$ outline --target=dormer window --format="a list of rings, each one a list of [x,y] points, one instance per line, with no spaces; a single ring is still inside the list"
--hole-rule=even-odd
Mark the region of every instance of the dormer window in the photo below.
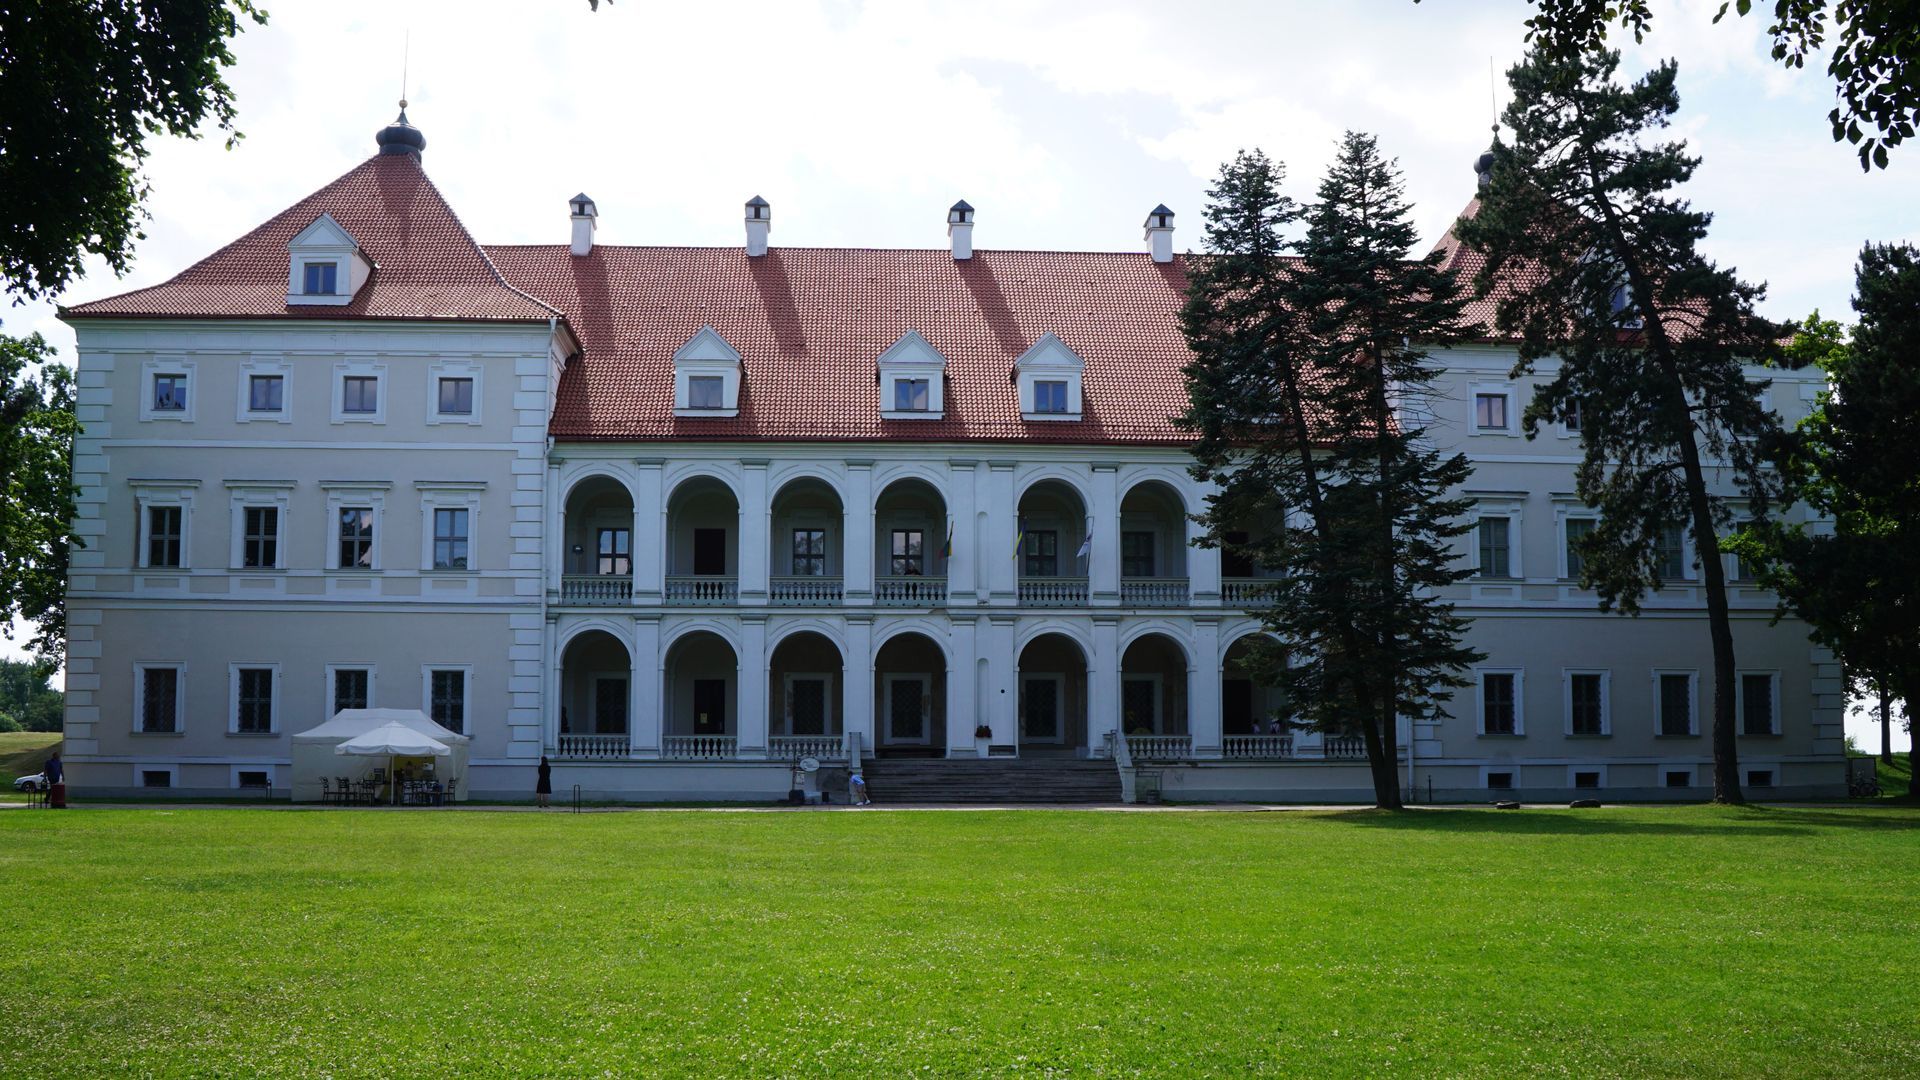
[[[909,330],[878,358],[879,407],[882,418],[892,420],[918,420],[941,419],[944,408],[945,358],[917,331]]]
[[[291,306],[344,305],[349,303],[369,278],[374,268],[351,235],[329,214],[322,214],[289,242],[289,270],[287,304]]]
[[[1044,421],[1080,420],[1083,414],[1083,359],[1054,334],[1048,331],[1014,364],[1014,377],[1022,415],[1025,420]]]
[[[337,294],[338,266],[335,262],[308,262],[303,264],[303,295],[332,295]]]
[[[737,416],[742,376],[742,361],[739,353],[711,326],[704,326],[675,353],[675,416],[694,418],[727,418]]]

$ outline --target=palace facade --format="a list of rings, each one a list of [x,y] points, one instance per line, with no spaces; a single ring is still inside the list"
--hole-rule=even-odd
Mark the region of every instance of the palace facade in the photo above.
[[[71,783],[91,793],[211,794],[290,787],[290,736],[350,707],[415,707],[471,739],[471,796],[525,799],[544,753],[561,788],[626,801],[781,798],[801,757],[867,770],[877,796],[957,792],[1047,793],[1049,760],[1076,776],[1099,771],[1116,795],[1150,772],[1170,798],[1317,801],[1372,797],[1359,742],[1285,728],[1286,702],[1239,671],[1269,569],[1191,542],[1208,489],[1188,475],[1179,311],[1187,279],[1164,205],[1148,214],[1143,251],[1108,253],[974,249],[972,206],[947,210],[948,247],[908,250],[776,248],[764,199],[744,204],[745,243],[722,249],[598,245],[598,206],[583,194],[568,202],[567,244],[487,247],[469,235],[422,169],[424,139],[403,117],[379,134],[380,153],[163,285],[65,309],[79,340],[78,534],[69,598],[67,758]],[[1511,379],[1512,347],[1489,341],[1446,350],[1433,437],[1471,457],[1475,530],[1459,554],[1477,573],[1452,591],[1487,656],[1445,720],[1409,726],[1400,767],[1414,799],[1706,797],[1711,656],[1690,538],[1672,537],[1669,582],[1635,619],[1599,612],[1567,544],[1593,517],[1572,495],[1578,431],[1520,435],[1531,379]],[[1844,794],[1840,671],[1733,561],[1742,779],[1755,798]],[[1770,371],[1769,405],[1791,424],[1819,391],[1818,375]],[[1448,239],[1449,265],[1472,270]]]

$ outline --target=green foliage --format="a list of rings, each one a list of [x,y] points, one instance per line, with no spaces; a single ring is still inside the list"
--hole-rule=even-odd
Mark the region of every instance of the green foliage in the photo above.
[[[12,722],[15,727],[0,729],[11,731],[57,732],[63,729],[64,694],[50,685],[47,673],[41,666],[17,661],[0,660],[0,723]]]
[[[9,5],[0,21],[0,216],[0,278],[15,295],[36,298],[59,293],[78,274],[87,255],[100,255],[117,274],[128,270],[149,185],[142,172],[150,136],[194,136],[208,117],[235,142],[233,99],[223,73],[235,61],[227,45],[247,20],[264,24],[267,15],[250,0],[29,0]]]
[[[1915,1076],[1920,1054],[1907,1010],[1858,1007],[1887,996],[1912,942],[1920,812],[1875,806],[1826,809],[1611,808],[1592,812],[1236,813],[406,813],[84,808],[68,813],[0,811],[0,859],[9,887],[0,932],[0,1057],[16,1077],[185,1076],[1135,1077],[1412,1076]]]
[[[1854,143],[1863,169],[1887,167],[1889,150],[1912,136],[1920,117],[1920,10],[1909,0],[1775,0],[1767,32],[1772,40],[1771,57],[1787,68],[1804,68],[1808,57],[1826,51],[1838,102],[1828,116],[1834,140]],[[1528,41],[1561,60],[1602,50],[1612,24],[1632,32],[1635,42],[1643,41],[1653,21],[1651,0],[1529,0],[1539,11],[1526,21]],[[1723,1],[1714,19],[1717,24],[1731,9],[1744,18],[1753,11],[1753,0]]]
[[[1568,420],[1578,411],[1584,454],[1576,473],[1576,494],[1601,514],[1583,549],[1583,584],[1598,590],[1602,606],[1637,614],[1640,597],[1661,585],[1661,539],[1684,528],[1701,551],[1713,553],[1732,515],[1722,491],[1708,489],[1707,470],[1740,488],[1745,516],[1763,520],[1784,493],[1781,478],[1765,466],[1763,447],[1779,433],[1775,418],[1758,400],[1767,383],[1747,380],[1743,365],[1785,361],[1778,343],[1785,330],[1754,312],[1765,291],[1708,260],[1697,248],[1712,219],[1675,194],[1699,164],[1681,142],[1646,143],[1678,110],[1674,64],[1667,62],[1625,87],[1616,82],[1617,53],[1579,53],[1565,60],[1538,46],[1508,74],[1515,97],[1502,118],[1515,134],[1511,147],[1497,141],[1479,212],[1456,223],[1457,236],[1487,257],[1476,287],[1498,298],[1496,330],[1519,343],[1515,377],[1532,373],[1542,359],[1558,363],[1523,414],[1529,438],[1543,420]],[[1717,798],[1738,801],[1734,739],[1734,657],[1722,562],[1711,555],[1699,562],[1714,649],[1714,742]]]
[[[51,671],[64,653],[66,576],[71,544],[80,543],[71,533],[76,488],[71,482],[73,441],[79,429],[74,414],[73,371],[53,360],[53,351],[38,333],[22,339],[0,334],[0,495],[0,615],[0,631],[11,637],[13,619],[25,619],[35,626],[29,647],[44,670]]]
[[[1483,655],[1460,645],[1466,626],[1438,592],[1463,576],[1450,542],[1464,531],[1464,502],[1443,495],[1469,475],[1465,456],[1436,454],[1414,422],[1436,372],[1424,347],[1463,336],[1461,288],[1433,259],[1410,260],[1415,235],[1399,172],[1370,136],[1351,132],[1304,215],[1278,190],[1283,170],[1256,151],[1224,166],[1207,211],[1207,240],[1214,254],[1194,272],[1182,324],[1196,358],[1187,370],[1191,406],[1182,422],[1197,434],[1195,475],[1220,486],[1202,520],[1212,545],[1244,532],[1250,554],[1266,565],[1291,571],[1270,585],[1263,621],[1268,631],[1293,647],[1293,663],[1278,645],[1254,653],[1259,681],[1284,689],[1305,722],[1325,730],[1360,733],[1366,740],[1380,806],[1399,805],[1395,718],[1441,716],[1451,689],[1466,684],[1460,669]],[[1283,261],[1283,228],[1303,215],[1307,225],[1297,261]],[[1284,507],[1302,511],[1289,522]]]
[[[1920,456],[1914,452],[1920,445],[1920,251],[1911,245],[1866,245],[1859,258],[1854,306],[1860,320],[1849,344],[1831,324],[1810,316],[1791,347],[1823,366],[1831,387],[1795,432],[1776,446],[1776,461],[1798,494],[1831,528],[1769,522],[1747,529],[1728,546],[1757,567],[1758,579],[1779,594],[1782,614],[1790,610],[1811,624],[1815,638],[1835,651],[1850,674],[1865,684],[1884,682],[1894,698],[1910,705],[1920,698]]]

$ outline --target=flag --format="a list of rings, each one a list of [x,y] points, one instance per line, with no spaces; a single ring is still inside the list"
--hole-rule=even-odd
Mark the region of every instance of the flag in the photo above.
[[[1017,560],[1021,553],[1024,541],[1025,528],[1023,516],[1017,516],[1016,523],[1016,532],[1012,558]]]
[[[953,549],[953,541],[954,523],[950,518],[945,544],[942,550],[942,556],[943,560],[951,560]]]
[[[1089,555],[1091,546],[1091,531],[1089,530],[1085,537],[1076,554],[1076,558],[1084,558]]]

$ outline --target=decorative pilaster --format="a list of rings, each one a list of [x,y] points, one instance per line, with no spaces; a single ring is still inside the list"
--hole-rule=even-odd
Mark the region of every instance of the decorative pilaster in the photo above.
[[[1001,745],[1018,744],[1020,738],[1018,710],[1019,692],[1018,652],[1015,633],[1016,619],[1010,615],[993,615],[982,625],[976,620],[977,652],[984,665],[976,663],[980,681],[978,714],[993,730],[992,743]],[[949,719],[950,747],[972,744],[972,723],[962,730]],[[954,735],[957,730],[964,739]]]
[[[1190,601],[1193,607],[1218,607],[1221,602],[1221,552],[1218,547],[1202,548],[1195,543],[1206,531],[1199,523],[1188,517],[1184,522]],[[1204,504],[1197,502],[1189,508],[1191,512],[1198,512]]]
[[[843,543],[844,603],[850,607],[872,606],[874,593],[875,515],[873,480],[873,462],[869,460],[848,460],[847,465],[847,504],[844,508]]]
[[[1120,516],[1117,465],[1102,463],[1092,465],[1090,492],[1092,504],[1088,509],[1090,514],[1091,543],[1088,564],[1090,603],[1096,607],[1115,607],[1120,603],[1120,555],[1119,548]]]
[[[975,588],[986,590],[990,604],[1008,606],[1017,601],[1017,585],[1015,552],[1017,509],[1013,488],[1013,472],[1016,463],[1009,461],[991,461],[985,471],[976,470],[976,517],[984,534],[977,538],[980,565]]]
[[[635,472],[633,483],[634,512],[632,541],[633,601],[636,605],[653,606],[662,603],[669,535],[663,480],[664,459],[655,458],[634,459]]]
[[[768,749],[770,697],[768,683],[768,660],[765,615],[745,614],[740,619],[740,649],[737,672],[738,751],[741,758],[760,759],[766,756]],[[761,593],[764,600],[764,573]]]
[[[1093,654],[1090,658],[1087,676],[1088,692],[1088,710],[1087,723],[1089,753],[1104,754],[1108,734],[1117,731],[1120,708],[1120,679],[1119,620],[1117,615],[1097,614],[1092,618]]]
[[[946,707],[948,747],[973,746],[973,729],[987,714],[981,703],[983,675],[986,669],[980,664],[975,617],[957,614],[952,619],[948,634],[948,646],[951,658],[946,675],[947,695]],[[956,538],[956,551],[960,542]]]
[[[742,504],[740,508],[740,531],[737,554],[737,566],[740,603],[748,605],[764,605],[768,599],[770,551],[771,508],[768,489],[768,460],[743,460]],[[764,701],[758,712],[765,713]]]
[[[875,745],[875,684],[871,618],[862,613],[848,616],[846,624],[847,651],[842,671],[843,731],[860,733],[865,748],[869,750]]]
[[[660,756],[664,719],[664,659],[660,643],[660,616],[654,614],[634,616],[630,682],[630,756],[640,759],[656,759]]]
[[[1218,620],[1214,618],[1196,618],[1192,625],[1190,645],[1191,657],[1188,674],[1188,725],[1195,758],[1219,758],[1222,752],[1223,726],[1221,694],[1222,686]]]
[[[949,462],[951,479],[950,504],[946,509],[953,528],[953,555],[947,560],[946,571],[950,607],[970,606],[976,603],[978,572],[984,553],[983,538],[978,535],[980,528],[975,518],[977,472],[975,460],[954,459]],[[970,660],[960,675],[971,678]],[[939,542],[945,545],[944,531]],[[959,653],[954,664],[960,665]]]

